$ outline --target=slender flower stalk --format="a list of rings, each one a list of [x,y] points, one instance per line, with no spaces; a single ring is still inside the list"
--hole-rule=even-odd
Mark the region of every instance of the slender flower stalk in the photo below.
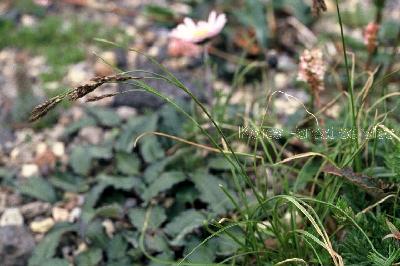
[[[343,25],[341,16],[339,4],[338,0],[336,0],[336,6],[340,29],[343,49],[343,55],[345,63],[346,72],[348,88],[348,91],[350,95],[350,102],[352,118],[353,129],[355,133],[356,137],[355,142],[355,149],[357,152],[359,147],[358,138],[358,133],[357,120],[355,107],[354,86],[353,81],[352,83],[350,72],[347,54],[346,44],[345,40],[344,35]],[[360,158],[358,155],[355,159],[355,167],[358,171],[361,167],[361,163]]]

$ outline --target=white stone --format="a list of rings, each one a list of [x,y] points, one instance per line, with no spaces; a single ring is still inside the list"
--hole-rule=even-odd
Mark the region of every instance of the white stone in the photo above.
[[[80,216],[82,211],[80,210],[82,209],[77,207],[73,209],[72,210],[69,214],[69,216],[68,221],[72,223],[78,220]]]
[[[22,226],[24,221],[23,222],[23,217],[19,209],[17,208],[7,208],[3,213],[0,219],[0,226],[8,226],[12,225],[17,226]]]
[[[51,149],[55,156],[60,157],[62,157],[65,153],[65,146],[63,142],[56,142],[52,145]]]
[[[26,178],[34,176],[39,174],[39,167],[35,164],[24,164],[21,169],[21,176],[22,176]]]
[[[69,217],[69,211],[65,209],[58,207],[54,207],[52,210],[52,215],[53,219],[57,222],[61,222],[68,221]]]
[[[126,106],[120,106],[122,107],[118,107],[116,111],[117,115],[122,119],[126,120],[132,117],[137,115],[137,110],[134,108]]]

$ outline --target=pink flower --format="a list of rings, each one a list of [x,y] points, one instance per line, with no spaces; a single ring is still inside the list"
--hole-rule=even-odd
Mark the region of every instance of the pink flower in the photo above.
[[[196,23],[189,17],[184,18],[183,23],[178,25],[178,26],[170,32],[170,37],[193,43],[199,43],[205,40],[215,36],[221,32],[227,21],[225,14],[221,14],[217,15],[216,11],[212,11],[209,16],[207,21],[199,21]]]
[[[311,50],[305,50],[300,58],[299,70],[298,75],[298,79],[307,83],[308,83],[314,93],[324,90],[324,77],[326,69],[323,59],[323,55],[320,49],[313,49]]]
[[[202,52],[202,48],[198,45],[191,42],[190,42],[175,38],[170,38],[170,40],[168,44],[168,54],[171,56],[177,57],[182,56],[195,57],[199,56]]]
[[[367,47],[368,50],[371,54],[376,49],[377,45],[377,35],[379,30],[379,26],[378,24],[374,22],[370,22],[366,27],[364,30],[364,43]]]

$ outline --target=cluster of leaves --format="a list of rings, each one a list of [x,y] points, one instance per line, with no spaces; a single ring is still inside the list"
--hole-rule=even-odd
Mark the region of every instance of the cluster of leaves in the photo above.
[[[65,132],[65,138],[71,138],[83,127],[93,125],[101,126],[110,130],[107,138],[99,145],[81,145],[72,147],[70,154],[69,167],[71,171],[65,172],[60,171],[47,178],[35,177],[28,180],[19,187],[20,192],[26,196],[53,203],[61,200],[62,193],[67,191],[84,195],[85,200],[80,221],[74,224],[57,224],[38,245],[30,261],[30,265],[58,265],[63,265],[67,262],[55,257],[59,255],[57,247],[64,245],[74,245],[79,241],[85,241],[90,248],[76,257],[76,265],[96,265],[101,261],[106,261],[108,265],[142,265],[144,250],[162,260],[176,260],[190,252],[209,233],[202,229],[205,221],[227,214],[233,210],[233,205],[217,185],[222,185],[235,197],[226,173],[226,165],[217,156],[212,156],[208,159],[208,168],[199,156],[193,156],[197,149],[191,147],[181,148],[176,152],[167,156],[167,151],[175,143],[149,134],[142,137],[134,148],[134,141],[141,133],[161,130],[175,135],[184,131],[182,118],[171,106],[165,106],[157,112],[133,117],[124,122],[110,109],[95,107],[88,107],[86,116],[68,127]],[[189,256],[189,261],[212,262],[219,256],[223,258],[233,253],[239,247],[218,236]],[[112,219],[117,230],[113,238],[109,239],[102,225],[103,219]],[[145,222],[147,226],[143,247],[140,246],[140,238]],[[148,211],[149,217],[145,218]],[[152,265],[158,265],[155,261]]]
[[[399,245],[397,240],[389,239],[382,240],[383,236],[387,234],[388,230],[387,219],[387,215],[384,213],[373,214],[372,213],[360,217],[357,222],[366,232],[377,250],[383,255],[387,257],[387,261],[383,261],[382,259],[370,253],[370,250],[361,248],[359,248],[368,246],[366,239],[360,232],[354,228],[350,228],[346,232],[343,240],[338,243],[339,251],[343,256],[347,265],[391,265],[400,259]],[[399,225],[399,221],[397,220],[396,224]]]

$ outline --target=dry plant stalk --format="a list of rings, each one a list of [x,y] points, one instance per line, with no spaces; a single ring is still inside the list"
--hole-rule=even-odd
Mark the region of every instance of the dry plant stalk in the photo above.
[[[323,12],[327,11],[327,7],[325,1],[323,0],[313,0],[312,10],[314,15],[317,16],[318,16]]]
[[[108,83],[121,82],[134,79],[141,79],[141,77],[137,77],[119,74],[115,75],[102,77],[95,77],[88,83],[78,86],[64,94],[58,95],[48,100],[42,104],[34,108],[29,119],[30,123],[37,120],[45,115],[59,103],[66,98],[71,101],[75,101],[79,99],[92,92],[103,84]],[[96,101],[103,98],[108,97],[115,96],[115,94],[108,94],[103,96],[93,97],[87,100],[90,101]]]
[[[101,100],[107,98],[115,96],[121,93],[119,92],[115,92],[117,93],[112,93],[96,96],[88,97],[86,100],[86,102],[93,102]]]

